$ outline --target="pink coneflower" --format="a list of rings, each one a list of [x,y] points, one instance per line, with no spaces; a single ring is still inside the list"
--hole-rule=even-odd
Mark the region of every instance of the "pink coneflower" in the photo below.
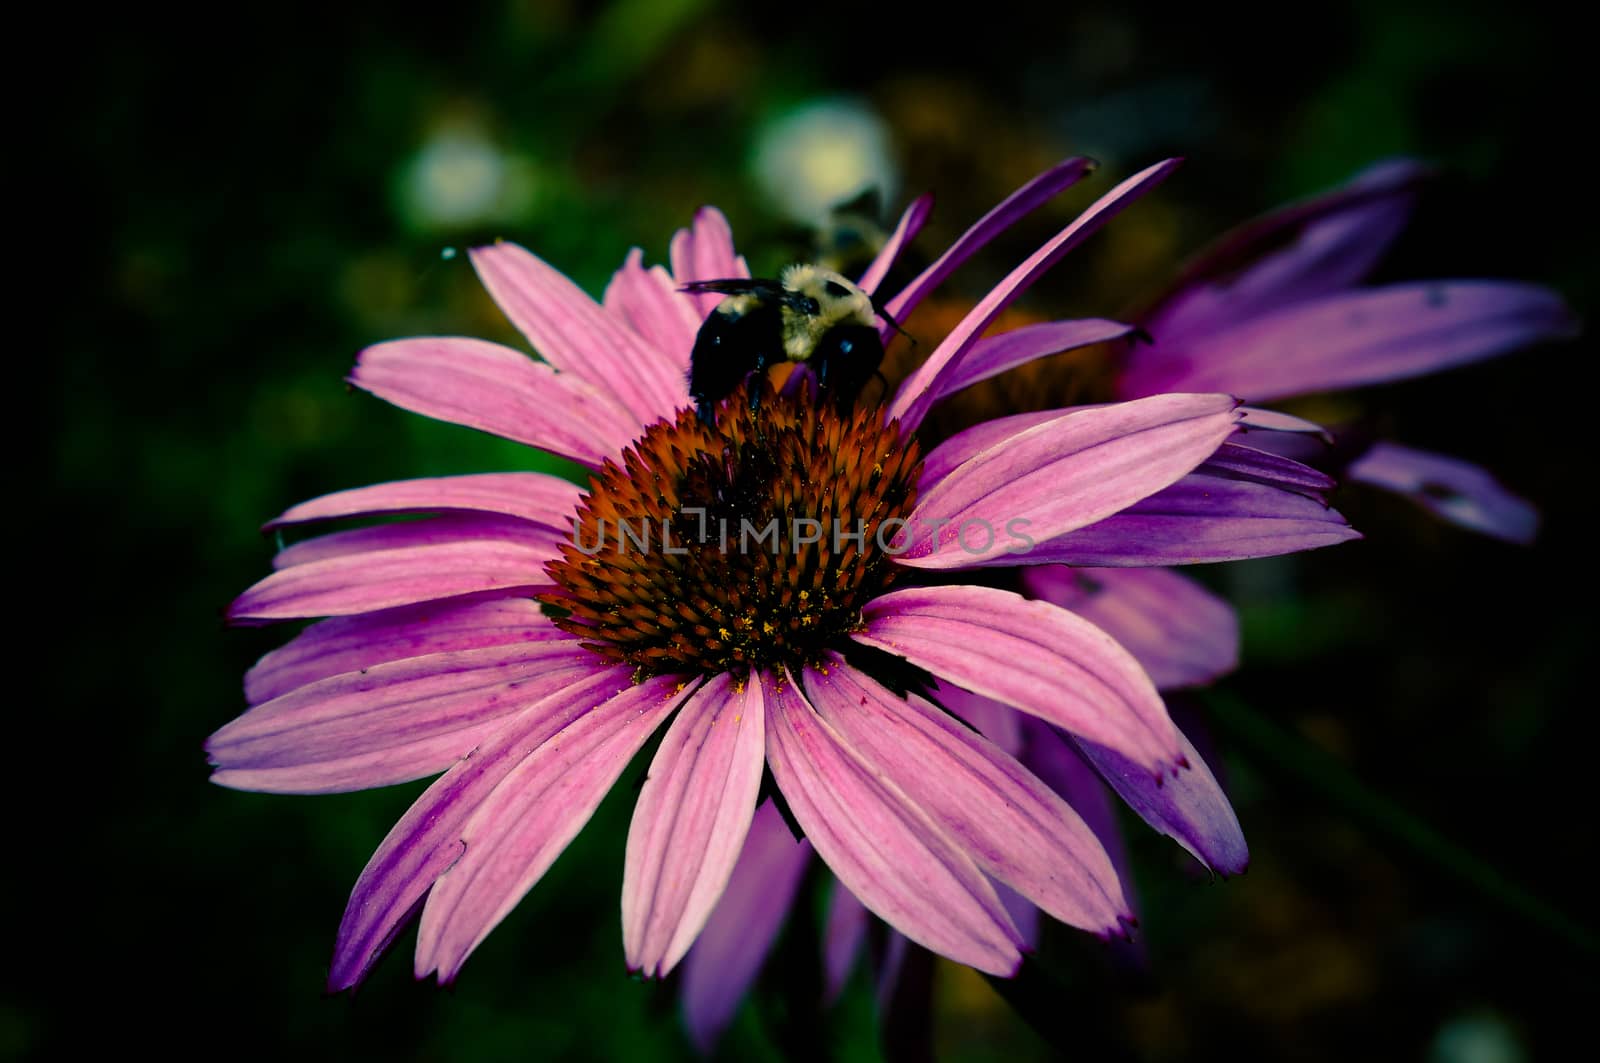
[[[765,771],[812,847],[856,898],[911,940],[988,973],[1013,973],[1025,940],[1001,899],[1001,885],[1061,921],[1099,935],[1121,934],[1130,911],[1115,869],[1094,832],[1062,797],[996,743],[963,725],[929,699],[934,686],[1019,709],[1106,753],[1137,793],[1176,792],[1200,772],[1143,667],[1099,628],[1068,610],[968,576],[976,569],[1048,562],[1085,550],[1107,563],[1146,564],[1170,535],[1224,538],[1240,557],[1309,548],[1353,537],[1341,518],[1297,484],[1302,466],[1230,442],[1249,416],[1229,394],[1175,394],[1070,411],[948,440],[923,457],[913,435],[931,403],[1010,352],[978,337],[1001,310],[1059,258],[1174,167],[1168,161],[1126,180],[1040,249],[979,304],[887,405],[841,412],[798,389],[751,403],[738,391],[709,428],[690,410],[685,371],[694,333],[717,297],[680,293],[683,283],[747,275],[720,214],[707,210],[672,242],[673,274],[630,256],[598,305],[542,260],[509,243],[474,250],[472,260],[493,298],[544,360],[473,338],[412,338],[363,351],[350,381],[408,410],[491,432],[578,461],[593,470],[588,490],[533,472],[398,482],[334,494],[289,509],[270,528],[407,513],[429,517],[330,533],[288,546],[271,574],[234,601],[228,617],[241,625],[325,616],[250,670],[245,689],[252,708],[209,740],[215,782],[244,789],[309,793],[377,787],[441,773],[384,840],[356,884],[338,936],[329,985],[351,987],[420,907],[415,973],[447,981],[575,836],[638,750],[664,726],[629,829],[621,899],[627,965],[655,977],[677,965],[718,903],[755,820]],[[1090,171],[1085,160],[1067,160],[997,207],[887,307],[903,312],[1006,224]],[[861,284],[871,291],[927,212],[919,200]],[[778,530],[777,550],[724,540],[720,520]],[[1265,529],[1257,512],[1275,494],[1311,504]]]

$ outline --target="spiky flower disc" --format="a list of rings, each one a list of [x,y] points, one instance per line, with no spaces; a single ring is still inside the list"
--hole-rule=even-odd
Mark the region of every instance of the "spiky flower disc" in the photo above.
[[[574,537],[547,569],[561,589],[543,600],[570,613],[556,622],[605,657],[634,664],[648,673],[725,671],[815,664],[859,625],[862,606],[888,588],[896,572],[884,548],[915,503],[920,457],[915,440],[901,435],[897,422],[884,423],[879,409],[862,407],[845,416],[801,393],[784,397],[767,390],[753,411],[743,390],[725,402],[714,428],[704,425],[690,410],[651,426],[616,462],[608,460],[595,475],[575,517]]]

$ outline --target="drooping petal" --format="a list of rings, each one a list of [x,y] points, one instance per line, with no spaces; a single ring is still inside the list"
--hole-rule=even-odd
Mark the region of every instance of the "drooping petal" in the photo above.
[[[1086,210],[1075,221],[1016,268],[975,307],[898,390],[885,417],[899,419],[904,430],[917,428],[941,390],[941,377],[957,370],[975,341],[1009,305],[1070,250],[1077,246],[1135,199],[1162,181],[1176,166],[1179,160],[1169,159],[1128,178]],[[895,301],[891,301],[889,311],[896,313]]]
[[[864,629],[853,636],[855,640],[901,657],[943,679],[1125,752],[1154,776],[1171,771],[1181,758],[1179,737],[1152,682],[1137,661],[1100,628],[1048,602],[1027,600],[1012,592],[977,586],[945,586],[895,590],[870,602],[863,611]]]
[[[1520,283],[1483,281],[1426,281],[1341,293],[1294,305],[1190,340],[1180,348],[1163,345],[1133,348],[1118,386],[1119,394],[1136,395],[1176,390],[1224,390],[1252,402],[1400,379],[1479,360],[1537,342],[1574,336],[1578,321],[1559,296],[1548,289]]]
[[[593,467],[621,450],[637,433],[640,424],[632,413],[574,374],[563,374],[510,348],[470,338],[421,337],[381,343],[362,351],[348,379],[353,384],[401,408],[441,420],[470,427],[556,454]]]
[[[678,230],[672,238],[669,250],[673,279],[679,286],[698,281],[749,277],[749,271],[744,259],[736,254],[730,225],[721,211],[713,207],[702,207],[696,214],[691,228]],[[698,309],[698,316],[701,321],[714,310],[724,296],[716,293],[689,294],[690,299]]]
[[[267,701],[315,681],[401,659],[515,643],[563,640],[571,637],[554,626],[531,599],[498,597],[488,599],[472,598],[402,607],[381,612],[323,620],[308,627],[287,644],[266,654],[245,676],[245,695],[251,705]]]
[[[1045,356],[1123,338],[1137,331],[1135,326],[1103,319],[1080,319],[1055,321],[1023,326],[1004,333],[977,341],[963,360],[937,381],[936,399],[945,397],[969,386]]]
[[[1445,520],[1503,540],[1526,545],[1535,540],[1539,525],[1539,513],[1531,504],[1507,490],[1482,467],[1451,457],[1380,441],[1347,468],[1350,478],[1401,494]]]
[[[791,681],[768,693],[767,757],[771,770],[793,814],[818,853],[840,879],[869,909],[913,940],[945,956],[989,973],[1010,976],[1020,963],[1015,930],[989,883],[960,846],[898,787],[869,768],[828,723],[818,716]]]
[[[727,1025],[764,962],[786,918],[812,853],[810,843],[796,840],[770,799],[758,808],[725,891],[684,961],[681,998],[685,1020],[693,1043],[703,1052],[709,1052]]]
[[[625,665],[598,671],[524,710],[431,785],[390,831],[362,872],[348,902],[339,930],[328,986],[335,991],[356,986],[438,878],[463,854],[462,827],[487,796],[534,749],[575,719],[631,686],[633,669]]]
[[[1185,339],[1293,304],[1350,288],[1362,281],[1384,254],[1409,217],[1418,189],[1430,172],[1415,162],[1401,159],[1378,164],[1335,192],[1285,207],[1239,227],[1225,235],[1190,264],[1158,307],[1145,316],[1143,323],[1159,343],[1182,343]]]
[[[724,890],[744,843],[755,810],[764,766],[764,707],[760,682],[743,682],[739,691],[726,673],[709,680],[683,705],[659,748],[639,796],[629,833],[622,892],[623,938],[628,966],[651,977],[665,976],[687,952]]]
[[[583,489],[569,481],[543,473],[515,472],[438,477],[393,482],[337,492],[292,507],[264,526],[269,530],[301,523],[347,518],[459,511],[507,515],[566,532]]]
[[[248,589],[229,607],[227,619],[232,624],[251,625],[287,619],[350,615],[493,590],[533,592],[551,585],[543,566],[553,556],[548,549],[501,541],[471,541],[343,555],[278,570]]]
[[[507,717],[593,672],[593,657],[573,640],[505,645],[413,657],[323,679],[255,707],[215,733],[205,745],[215,770],[211,781],[236,789],[288,793],[331,793],[390,785],[442,772],[498,729]]]
[[[987,563],[1015,564],[1026,540],[1043,541],[1099,521],[1176,482],[1209,457],[1232,432],[1237,421],[1234,400],[1225,395],[1161,395],[1147,399],[1071,412],[1023,431],[971,456],[919,497],[899,564],[922,568],[961,568]]]
[[[1202,756],[1188,739],[1179,734],[1189,767],[1156,787],[1145,772],[1120,755],[1083,738],[1075,739],[1080,750],[1113,789],[1151,827],[1174,840],[1212,870],[1224,875],[1242,874],[1249,865],[1248,849],[1234,810]]]
[[[869,912],[850,891],[835,878],[831,892],[823,939],[824,1000],[830,1003],[838,998],[849,978],[866,936]]]
[[[808,668],[804,674],[805,692],[818,713],[871,769],[901,789],[955,839],[985,873],[1008,885],[1064,923],[1105,936],[1120,929],[1120,919],[1128,913],[1115,872],[1098,841],[1066,803],[998,746],[917,698],[900,698],[834,657],[824,673]]]
[[[637,248],[630,250],[623,266],[614,274],[603,295],[603,304],[607,312],[619,317],[683,373],[687,373],[693,342],[701,322],[692,297],[678,291],[669,273],[660,266],[645,268],[642,264],[642,252]]]
[[[1139,661],[1159,689],[1166,690],[1207,683],[1237,668],[1241,638],[1234,608],[1193,581],[1163,568],[1074,570],[1065,566],[1034,566],[1019,572],[1023,593],[1073,611],[1107,632]]]
[[[903,213],[892,233],[859,280],[859,286],[870,294],[874,294],[905,248],[921,230],[932,210],[934,198],[931,194],[924,194],[912,202]]]
[[[946,252],[889,301],[887,309],[898,319],[903,319],[933,290],[974,254],[1017,221],[1092,172],[1096,164],[1088,158],[1072,157],[1054,165],[1019,188],[967,230]]]
[[[1361,537],[1339,513],[1315,498],[1265,485],[1196,473],[1110,517],[1056,538],[1036,543],[1025,553],[1012,556],[1015,564],[1059,563],[1088,567],[1137,567],[1208,563],[1278,555],[1329,546]]]
[[[614,397],[618,404],[632,413],[637,428],[673,414],[678,407],[687,403],[687,385],[676,363],[610,315],[586,293],[556,269],[518,245],[504,242],[470,250],[471,262],[496,303],[544,360],[561,371],[580,377],[600,393]]]
[[[582,828],[633,756],[682,698],[679,678],[666,674],[642,682],[581,713],[537,744],[526,744],[527,753],[461,825],[459,837],[466,850],[436,882],[422,911],[414,970],[418,978],[436,971],[441,984],[452,982],[467,957],[537,881]]]
[[[477,542],[497,542],[518,545],[539,553],[548,560],[560,556],[560,548],[567,534],[554,528],[496,514],[451,513],[442,516],[359,528],[313,537],[285,547],[274,556],[273,567],[279,570],[315,562],[392,550]]]

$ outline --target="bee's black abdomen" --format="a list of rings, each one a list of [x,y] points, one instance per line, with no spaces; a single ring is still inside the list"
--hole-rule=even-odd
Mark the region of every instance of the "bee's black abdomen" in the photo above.
[[[841,413],[849,411],[855,404],[863,390],[876,374],[884,358],[884,348],[878,330],[865,324],[838,325],[824,334],[810,360],[817,377],[822,394],[832,398]]]
[[[734,297],[727,300],[709,315],[698,332],[692,352],[689,374],[689,390],[699,416],[704,423],[712,424],[716,405],[734,392],[752,372],[763,370],[783,358],[780,314],[775,305]]]

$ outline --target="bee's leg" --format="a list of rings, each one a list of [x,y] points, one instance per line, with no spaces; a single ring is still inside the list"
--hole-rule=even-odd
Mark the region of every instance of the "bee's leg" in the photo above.
[[[749,394],[749,410],[752,415],[758,410],[761,395],[765,385],[768,364],[765,352],[758,352],[755,358],[755,365],[747,379]]]

